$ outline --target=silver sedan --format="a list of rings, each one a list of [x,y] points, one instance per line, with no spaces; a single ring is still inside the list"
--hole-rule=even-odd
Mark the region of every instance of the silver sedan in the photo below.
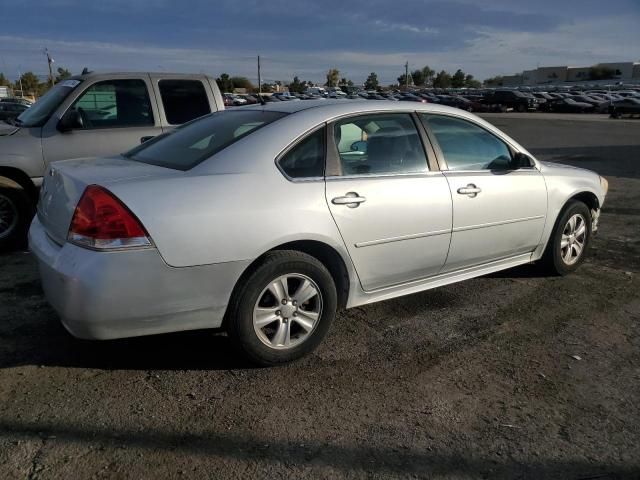
[[[38,258],[44,291],[67,329],[78,338],[109,339],[193,329],[222,328],[252,360],[265,366],[289,361],[311,352],[325,336],[338,309],[352,307],[438,287],[538,260],[551,274],[570,274],[583,260],[607,192],[607,180],[590,171],[538,161],[510,137],[476,116],[457,109],[428,104],[329,100],[258,105],[210,114],[113,158],[71,160],[54,164],[46,173],[36,216],[30,228],[30,247]]]

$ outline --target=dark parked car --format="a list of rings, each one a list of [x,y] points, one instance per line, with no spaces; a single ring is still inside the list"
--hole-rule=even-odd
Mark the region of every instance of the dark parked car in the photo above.
[[[524,112],[528,110],[535,110],[537,107],[536,99],[531,96],[515,90],[497,90],[487,94],[484,99],[484,103],[490,105],[501,105],[508,108],[511,108],[519,112]]]
[[[549,101],[541,106],[544,111],[562,113],[586,113],[594,111],[594,106],[588,103],[582,102],[578,102],[570,98],[564,98],[553,101]]]
[[[618,100],[613,102],[608,110],[613,118],[619,118],[623,114],[640,115],[640,100],[636,98],[629,97],[622,100]]]
[[[10,123],[13,119],[17,118],[20,114],[30,107],[26,105],[20,103],[0,102],[0,121],[6,121],[6,123]]]

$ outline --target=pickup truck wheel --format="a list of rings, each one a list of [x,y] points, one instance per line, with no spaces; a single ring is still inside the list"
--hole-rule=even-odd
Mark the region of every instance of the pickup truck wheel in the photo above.
[[[516,111],[521,113],[526,111],[526,107],[522,104],[518,104],[516,108]]]
[[[29,199],[23,190],[15,188],[0,188],[0,251],[4,251],[9,249],[26,245],[26,235],[32,215],[33,208]]]
[[[296,251],[283,250],[269,252],[258,266],[241,282],[228,307],[228,333],[239,348],[252,362],[262,366],[271,366],[291,361],[308,354],[316,348],[325,336],[335,316],[337,307],[337,295],[334,281],[330,273],[322,263],[312,256]]]

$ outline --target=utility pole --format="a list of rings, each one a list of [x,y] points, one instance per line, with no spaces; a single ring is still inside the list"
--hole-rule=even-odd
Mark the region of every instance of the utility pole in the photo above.
[[[49,72],[49,80],[52,87],[54,84],[54,79],[52,69],[52,64],[54,61],[51,57],[47,48],[46,47],[44,52],[47,57],[48,68]]]
[[[409,84],[408,67],[408,60],[405,64],[405,87],[407,91],[408,89]]]
[[[258,77],[258,81],[259,93],[261,96],[262,92],[262,89],[261,72],[260,55],[258,55],[257,57]]]

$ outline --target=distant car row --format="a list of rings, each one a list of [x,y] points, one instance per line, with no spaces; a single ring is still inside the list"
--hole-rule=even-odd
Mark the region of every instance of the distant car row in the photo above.
[[[609,113],[613,118],[625,114],[640,115],[640,90],[609,91],[605,90],[554,92],[538,91],[534,92],[506,89],[467,91],[428,90],[402,91],[364,91],[348,94],[337,89],[326,91],[322,88],[316,87],[302,94],[286,92],[262,95],[237,94],[225,93],[224,97],[226,106],[236,106],[266,102],[275,102],[327,98],[334,98],[403,101],[410,101],[422,103],[437,103],[462,109],[471,112],[505,112],[511,110],[521,112],[541,110],[540,111],[559,113]]]

